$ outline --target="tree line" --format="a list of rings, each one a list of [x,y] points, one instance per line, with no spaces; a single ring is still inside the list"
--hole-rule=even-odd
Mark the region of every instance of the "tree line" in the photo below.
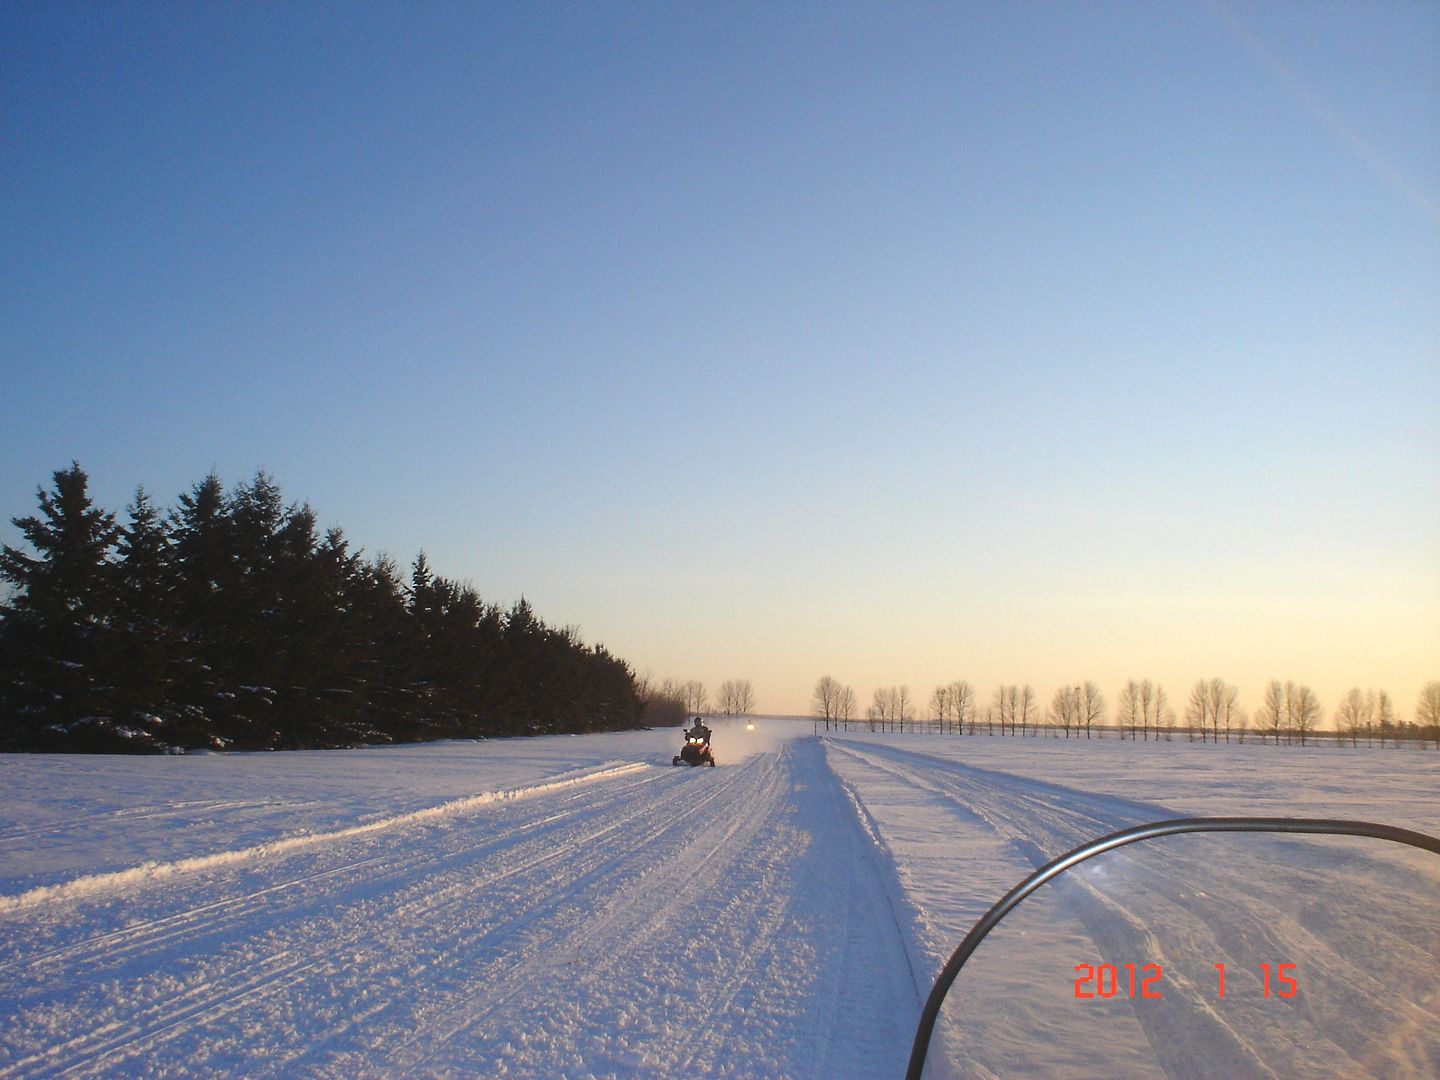
[[[638,693],[645,705],[644,714],[646,724],[652,726],[675,726],[691,716],[704,715],[711,713],[710,692],[702,681],[666,679],[658,683],[646,676],[637,681]],[[733,717],[747,715],[754,710],[757,701],[751,680],[731,679],[724,682],[719,689],[715,709],[722,716]]]
[[[1107,731],[1138,741],[1183,738],[1192,741],[1245,742],[1249,739],[1305,745],[1318,739],[1325,710],[1310,687],[1290,681],[1270,680],[1252,717],[1240,706],[1238,689],[1221,678],[1197,681],[1179,713],[1170,706],[1165,688],[1149,680],[1130,680],[1120,689],[1113,714],[1107,713],[1106,697],[1091,680],[1057,689],[1046,709],[1030,685],[998,685],[987,703],[981,703],[971,683],[961,680],[937,687],[922,710],[905,686],[878,687],[864,716],[859,715],[855,691],[827,674],[817,681],[812,696],[812,716],[827,729],[864,725],[871,730],[916,730],[1009,736],[1100,737]],[[1333,713],[1328,738],[1352,744],[1431,743],[1440,750],[1440,681],[1431,681],[1421,691],[1412,722],[1400,719],[1388,692],[1351,688]]]
[[[53,474],[54,489],[38,491],[39,513],[13,520],[31,550],[4,545],[0,557],[0,751],[162,752],[201,748],[272,749],[631,728],[639,726],[642,704],[632,670],[600,645],[586,646],[574,627],[550,628],[522,598],[507,609],[483,601],[475,588],[435,574],[422,551],[404,575],[388,555],[365,560],[336,527],[321,533],[310,506],[287,505],[276,482],[263,472],[230,491],[211,473],[163,511],[139,488],[123,522],[91,501],[86,473],[76,463]]]

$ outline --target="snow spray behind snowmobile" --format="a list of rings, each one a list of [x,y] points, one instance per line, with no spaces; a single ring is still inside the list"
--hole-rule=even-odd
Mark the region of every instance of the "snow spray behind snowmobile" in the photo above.
[[[716,763],[710,743],[710,731],[697,716],[694,726],[686,732],[685,741],[679,754],[672,759],[672,765],[709,766],[714,767]]]
[[[917,1026],[906,1080],[1005,1076],[1248,1077],[1440,1077],[1440,837],[1371,822],[1304,818],[1187,818],[1142,825],[1095,839],[1043,865],[1012,889],[975,923],[938,974]],[[1027,857],[1039,861],[1032,843],[1015,841]]]

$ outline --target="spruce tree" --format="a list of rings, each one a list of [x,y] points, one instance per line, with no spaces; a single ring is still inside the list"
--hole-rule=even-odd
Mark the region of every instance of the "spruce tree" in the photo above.
[[[192,741],[176,730],[170,690],[186,660],[175,628],[174,585],[170,538],[148,493],[141,486],[127,509],[129,521],[119,534],[117,576],[118,587],[115,626],[115,653],[123,673],[117,685],[117,700],[124,724],[145,733],[147,740],[184,746]]]
[[[234,555],[224,489],[219,477],[212,472],[179,497],[179,506],[172,512],[167,523],[175,576],[175,629],[188,662],[178,674],[175,695],[181,713],[174,722],[190,734],[202,734],[203,742],[218,749],[228,744],[219,728],[233,709],[234,694],[222,685],[232,635],[228,597],[234,586]]]
[[[6,745],[34,749],[122,749],[113,716],[115,701],[114,624],[117,594],[116,568],[112,558],[119,532],[113,515],[94,506],[88,492],[88,477],[76,461],[70,468],[53,473],[54,490],[38,489],[40,515],[11,519],[35,554],[5,545],[0,551],[0,576],[11,588],[3,607],[6,653],[4,699],[7,731],[0,738]]]
[[[353,662],[362,674],[369,718],[384,738],[401,741],[423,738],[417,673],[424,648],[417,627],[407,608],[406,592],[395,562],[383,554],[360,568],[351,586],[356,620]]]

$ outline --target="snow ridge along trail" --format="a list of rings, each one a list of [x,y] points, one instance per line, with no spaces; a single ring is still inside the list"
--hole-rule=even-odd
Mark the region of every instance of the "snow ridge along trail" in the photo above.
[[[901,1072],[918,1001],[881,872],[817,743],[800,739],[713,770],[617,763],[556,778],[505,798],[479,796],[359,825],[177,862],[169,868],[98,876],[20,893],[0,914],[0,1076],[222,1074],[350,1077],[359,1075],[870,1077]]]
[[[285,855],[303,848],[332,843],[385,829],[427,821],[449,814],[463,813],[492,803],[525,798],[646,768],[643,762],[615,764],[594,769],[587,769],[549,781],[521,788],[484,792],[440,805],[328,832],[299,834],[243,848],[168,862],[148,862],[130,869],[80,877],[57,885],[39,886],[14,896],[0,896],[0,914],[25,910],[53,900],[75,898],[182,874],[255,859]]]

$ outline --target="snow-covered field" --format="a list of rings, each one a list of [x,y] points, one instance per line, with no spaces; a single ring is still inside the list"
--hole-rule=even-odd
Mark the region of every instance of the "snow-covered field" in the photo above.
[[[937,969],[973,921],[1034,866],[1093,836],[1139,822],[1188,815],[1301,815],[1361,818],[1440,834],[1440,753],[832,732],[817,739],[806,721],[717,724],[718,769],[672,769],[679,734],[665,731],[328,752],[141,758],[0,756],[0,1076],[121,1075],[871,1078],[902,1075],[919,1007]],[[951,994],[935,1075],[1440,1075],[1440,857],[1375,842],[1248,838],[1179,837],[1102,857],[1029,900],[986,942]],[[1135,969],[1164,960],[1163,1001],[1131,1000],[1124,990],[1076,1000],[1077,964]],[[1215,984],[1223,962],[1231,985],[1224,999]],[[1265,997],[1261,963],[1277,981]]]

